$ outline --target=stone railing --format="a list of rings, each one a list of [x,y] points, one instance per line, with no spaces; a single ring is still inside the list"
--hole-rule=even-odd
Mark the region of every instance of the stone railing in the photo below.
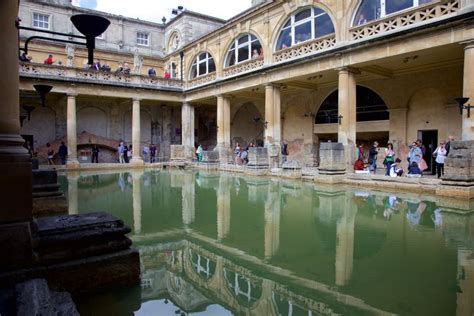
[[[263,66],[264,62],[263,57],[262,57],[255,59],[251,59],[226,68],[223,71],[223,76],[226,77],[236,75],[240,73],[251,71],[259,68]]]
[[[437,2],[421,6],[402,14],[376,20],[366,24],[350,29],[350,38],[353,40],[358,40],[391,31],[421,22],[430,20],[457,12],[460,8],[460,0],[444,0],[446,1]]]
[[[278,51],[274,53],[273,58],[276,63],[298,58],[313,54],[317,52],[325,50],[335,46],[336,42],[335,35],[330,35],[325,37],[319,38],[306,42],[287,48]]]
[[[31,63],[19,63],[19,71],[20,77],[29,77],[45,79],[50,79],[79,82],[88,83],[102,84],[126,86],[130,86],[155,89],[167,89],[180,90],[184,87],[182,81],[176,80],[168,80],[161,78],[138,75],[133,74],[127,75],[121,73],[98,71],[86,70],[75,68],[62,66]]]
[[[197,77],[192,79],[187,82],[187,88],[191,88],[197,86],[210,82],[216,80],[216,72],[214,72],[209,74]]]

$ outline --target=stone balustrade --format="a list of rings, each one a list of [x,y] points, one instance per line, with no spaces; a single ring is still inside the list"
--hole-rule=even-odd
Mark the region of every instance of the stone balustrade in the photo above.
[[[380,19],[375,20],[371,22],[350,29],[350,39],[354,40],[358,40],[384,33],[421,22],[430,20],[455,13],[461,8],[460,0],[450,0],[446,1],[442,1],[424,5],[417,7],[410,11]]]
[[[251,59],[247,61],[239,63],[235,65],[225,68],[223,72],[224,77],[227,77],[254,70],[262,67],[264,63],[263,57],[259,57],[261,58]]]
[[[176,90],[181,91],[183,87],[182,81],[178,80],[168,80],[161,78],[138,75],[132,74],[128,75],[121,73],[98,71],[88,70],[56,65],[48,65],[33,63],[19,63],[19,69],[20,77],[28,77],[44,79],[49,79],[89,83],[96,83],[112,85],[129,86],[151,89],[157,89]]]
[[[192,79],[187,82],[187,88],[191,88],[205,84],[216,80],[217,77],[215,72],[209,74],[197,77]]]
[[[301,43],[291,47],[280,50],[274,53],[273,58],[275,63],[281,62],[298,58],[313,54],[317,52],[325,50],[334,47],[336,44],[336,40],[335,35],[332,35],[320,38],[309,41]]]

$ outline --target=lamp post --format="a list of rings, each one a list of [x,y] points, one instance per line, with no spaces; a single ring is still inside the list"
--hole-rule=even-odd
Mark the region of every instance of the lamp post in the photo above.
[[[45,107],[46,97],[47,94],[51,91],[53,87],[49,85],[34,85],[34,87],[37,92],[40,96],[41,100],[41,103],[42,107]]]
[[[458,97],[460,98],[455,98],[455,100],[458,104],[460,111],[460,115],[464,114],[463,113],[463,109],[466,109],[467,111],[467,118],[470,118],[470,114],[471,108],[474,108],[474,106],[473,106],[470,104],[465,105],[466,101],[467,103],[469,99],[468,97]]]
[[[340,114],[338,117],[338,124],[341,125],[342,123],[343,115]]]

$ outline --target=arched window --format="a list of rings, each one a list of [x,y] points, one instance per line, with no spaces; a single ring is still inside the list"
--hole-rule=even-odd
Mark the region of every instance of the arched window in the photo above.
[[[257,59],[263,57],[263,52],[262,47],[258,39],[254,35],[250,34],[246,34],[239,37],[235,39],[228,52],[226,58],[225,66],[228,67],[245,61],[251,59]]]
[[[198,55],[194,60],[191,67],[190,75],[190,79],[191,79],[211,73],[216,71],[215,63],[212,56],[207,52],[203,52]]]
[[[400,11],[421,5],[429,3],[436,1],[437,0],[362,0],[359,8],[355,17],[353,24],[355,26],[362,25],[366,23],[386,16]]]
[[[334,26],[328,14],[320,8],[315,7],[300,11],[292,15],[284,25],[280,32],[277,43],[276,50],[287,48],[305,41],[325,36],[335,32]]]
[[[385,120],[389,120],[389,114],[388,109],[384,101],[380,97],[380,96],[370,89],[362,86],[357,86],[356,91],[356,116],[358,122],[368,121]],[[325,99],[321,105],[316,115],[315,120],[315,124],[338,123],[338,90],[336,90]]]

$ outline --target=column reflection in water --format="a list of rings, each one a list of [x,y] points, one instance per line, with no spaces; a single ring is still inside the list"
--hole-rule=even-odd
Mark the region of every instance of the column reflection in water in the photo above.
[[[142,190],[142,183],[143,171],[132,171],[133,189],[133,221],[134,233],[138,236],[141,232],[142,224],[141,220],[142,212],[142,198],[141,194]]]
[[[265,238],[265,249],[264,251],[265,259],[270,259],[278,251],[280,242],[280,210],[281,206],[280,197],[280,182],[270,182],[268,186],[268,193],[265,205],[265,210],[264,214],[265,220],[265,230],[264,234]]]
[[[183,224],[186,228],[194,222],[195,216],[195,180],[194,173],[183,173],[182,176],[183,180],[182,187],[182,218]]]
[[[356,205],[352,202],[352,193],[346,192],[345,194],[337,198],[337,200],[342,201],[341,206],[342,216],[337,221],[336,253],[335,264],[335,269],[336,273],[335,280],[336,285],[343,286],[347,284],[351,277],[353,266],[354,236],[354,230],[355,218],[357,211]]]
[[[219,185],[217,195],[217,230],[218,240],[220,241],[226,237],[229,232],[230,228],[230,224],[231,212],[230,207],[231,207],[230,184],[230,177],[222,173],[219,179]]]
[[[79,174],[74,172],[75,173],[69,173],[67,177],[68,181],[68,213],[69,215],[73,215],[78,214],[78,186]]]

